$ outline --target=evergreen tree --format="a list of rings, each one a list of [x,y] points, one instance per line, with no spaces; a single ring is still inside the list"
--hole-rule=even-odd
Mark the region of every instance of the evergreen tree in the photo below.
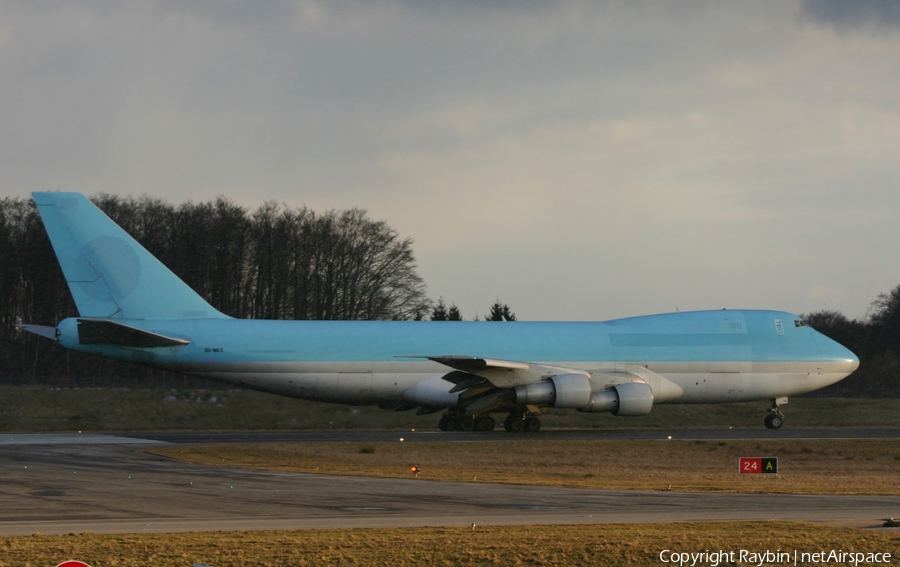
[[[438,302],[434,307],[432,311],[431,317],[431,321],[448,321],[448,313],[444,302],[442,298],[439,298]]]
[[[490,309],[490,314],[486,317],[485,321],[516,321],[516,317],[514,313],[512,313],[507,304],[502,304],[498,298]]]
[[[464,320],[458,308],[454,303],[448,308],[441,297],[433,308],[430,320],[435,321],[462,321]]]
[[[447,313],[447,321],[462,321],[464,320],[458,308],[455,304],[452,304]]]

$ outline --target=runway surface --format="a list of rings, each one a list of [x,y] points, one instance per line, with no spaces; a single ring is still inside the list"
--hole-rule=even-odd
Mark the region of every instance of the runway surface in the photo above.
[[[253,432],[178,432],[126,433],[122,435],[138,439],[184,444],[236,443],[347,442],[389,442],[403,438],[406,442],[429,441],[454,442],[493,441],[530,438],[525,434],[513,434],[500,430],[488,432],[389,431],[338,430],[334,431],[275,431]],[[838,439],[900,439],[900,428],[851,428],[847,427],[799,428],[772,430],[759,427],[742,429],[678,429],[560,430],[543,430],[531,438],[546,440],[664,440],[673,439],[690,441],[697,440],[771,440]]]
[[[401,436],[409,441],[472,440],[471,434],[394,432],[226,433],[145,434],[142,438],[130,436],[61,434],[47,435],[0,435],[0,535],[18,535],[92,532],[115,533],[356,527],[447,526],[451,525],[596,523],[782,519],[823,521],[848,525],[878,525],[880,517],[900,516],[900,496],[813,496],[713,494],[593,490],[469,483],[448,483],[411,479],[387,479],[259,472],[187,464],[143,453],[140,449],[169,442],[188,443],[272,441],[394,440]],[[807,430],[802,438],[838,436],[842,438],[868,436],[898,438],[900,430]],[[707,434],[680,430],[679,438],[688,439]],[[546,432],[545,437],[566,436],[571,432]],[[483,438],[503,439],[503,433],[483,434]],[[643,433],[618,433],[638,439]],[[662,440],[662,432],[651,432]]]

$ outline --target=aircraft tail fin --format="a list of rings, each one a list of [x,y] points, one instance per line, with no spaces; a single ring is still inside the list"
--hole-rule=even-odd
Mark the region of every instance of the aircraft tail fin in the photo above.
[[[38,192],[33,197],[81,317],[132,319],[177,319],[228,318],[210,305],[84,196],[78,193]]]

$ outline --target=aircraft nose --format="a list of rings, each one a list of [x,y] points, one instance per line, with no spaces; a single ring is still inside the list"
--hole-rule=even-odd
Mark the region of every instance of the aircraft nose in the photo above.
[[[850,362],[852,366],[852,368],[851,372],[856,370],[859,367],[860,363],[859,359],[853,352],[848,349],[847,350],[847,351],[850,355]]]
[[[860,362],[856,354],[841,344],[820,333],[819,334],[819,342],[823,353],[827,359],[835,369],[844,372],[848,375],[858,369]]]
[[[851,357],[848,360],[848,367],[850,373],[854,372],[859,367],[860,363],[859,359],[851,350],[850,352],[848,348],[847,351]]]

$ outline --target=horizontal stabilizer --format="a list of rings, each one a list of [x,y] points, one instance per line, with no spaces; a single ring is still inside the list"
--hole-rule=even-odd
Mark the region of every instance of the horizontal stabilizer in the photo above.
[[[87,345],[113,345],[126,347],[145,348],[183,346],[190,344],[188,340],[169,337],[105,319],[78,319],[78,331],[80,344]]]
[[[44,326],[29,324],[19,324],[15,326],[22,330],[53,340],[57,340],[57,328],[55,327]]]

